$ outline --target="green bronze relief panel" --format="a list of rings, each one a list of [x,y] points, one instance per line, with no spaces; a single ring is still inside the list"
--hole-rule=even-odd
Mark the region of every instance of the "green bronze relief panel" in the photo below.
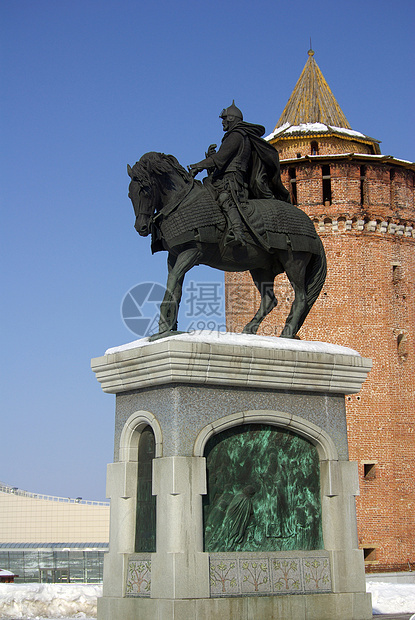
[[[207,460],[208,492],[204,499],[204,524],[205,550],[211,552],[228,552],[289,550],[293,549],[310,550],[324,548],[321,523],[320,480],[319,460],[316,448],[307,440],[291,432],[271,425],[259,424],[250,424],[232,428],[213,436],[206,445],[205,454]]]

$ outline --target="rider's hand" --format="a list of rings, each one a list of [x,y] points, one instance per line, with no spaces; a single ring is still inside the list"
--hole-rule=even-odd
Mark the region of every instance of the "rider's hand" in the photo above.
[[[198,173],[202,171],[202,169],[196,164],[192,164],[188,166],[188,167],[190,175],[194,178]]]
[[[216,144],[211,144],[208,148],[207,152],[205,153],[206,157],[207,158],[215,154],[216,154],[216,150],[217,146]]]

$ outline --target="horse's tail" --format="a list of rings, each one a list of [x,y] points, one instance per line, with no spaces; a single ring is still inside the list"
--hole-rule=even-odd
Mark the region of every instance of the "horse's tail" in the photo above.
[[[318,297],[325,282],[327,271],[327,262],[324,247],[319,236],[318,241],[320,249],[319,254],[313,254],[306,271],[306,279],[305,283],[306,293],[306,299],[307,307],[300,320],[298,328],[302,325],[311,308]]]

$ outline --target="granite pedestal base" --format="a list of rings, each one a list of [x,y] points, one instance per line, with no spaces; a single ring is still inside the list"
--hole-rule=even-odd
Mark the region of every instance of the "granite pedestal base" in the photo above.
[[[98,605],[98,620],[172,620],[230,618],[239,620],[276,618],[332,620],[363,620],[371,618],[371,597],[366,593],[362,551],[358,549],[354,499],[358,492],[357,465],[348,460],[347,436],[344,395],[358,392],[372,364],[350,349],[332,345],[252,336],[201,333],[177,335],[151,343],[144,339],[109,351],[91,363],[104,391],[117,394],[114,462],[108,466],[107,493],[111,500],[110,548],[104,563],[104,595]],[[209,553],[204,550],[202,496],[207,493],[205,447],[210,437],[227,429],[248,424],[266,424],[287,430],[311,442],[317,450],[320,463],[321,521],[324,544],[322,549],[233,553]],[[151,426],[155,440],[152,481],[153,495],[157,496],[156,551],[137,554],[135,546],[137,508],[138,448],[142,431]]]
[[[367,620],[372,618],[371,596],[363,593],[333,593],[331,594],[315,594],[284,596],[254,597],[241,597],[229,599],[212,598],[208,599],[169,599],[160,600],[151,599],[105,598],[98,599],[98,618],[117,620]]]

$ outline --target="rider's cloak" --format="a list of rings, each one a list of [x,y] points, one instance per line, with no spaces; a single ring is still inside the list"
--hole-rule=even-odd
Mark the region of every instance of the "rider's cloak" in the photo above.
[[[283,184],[280,177],[280,167],[278,151],[271,145],[261,137],[265,134],[265,128],[261,125],[248,123],[244,121],[239,121],[232,129],[225,133],[221,143],[223,143],[229,135],[235,132],[245,135],[249,138],[252,150],[252,162],[249,172],[249,189],[251,198],[274,198],[287,202],[291,202],[290,195],[288,191]]]

